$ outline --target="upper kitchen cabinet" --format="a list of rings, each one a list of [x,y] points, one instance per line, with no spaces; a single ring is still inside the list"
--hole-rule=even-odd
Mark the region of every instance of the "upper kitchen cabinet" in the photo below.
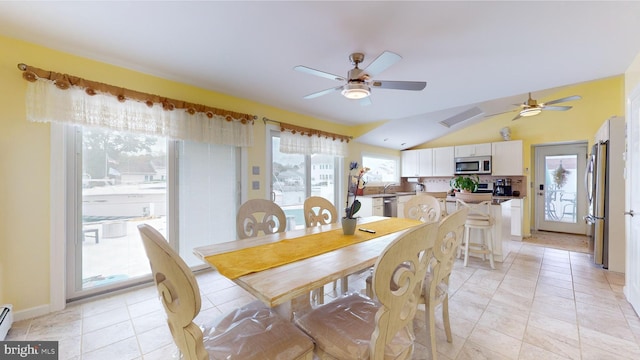
[[[455,171],[454,156],[455,151],[453,146],[448,147],[433,148],[433,176],[453,176]]]
[[[496,142],[492,143],[492,150],[491,154],[492,158],[492,176],[520,176],[524,175],[523,170],[523,145],[522,140],[514,140],[510,141]]]
[[[475,144],[455,146],[455,158],[462,157],[490,156],[492,155],[492,143],[484,143],[482,144]]]
[[[402,167],[401,174],[402,177],[412,177],[433,176],[433,153],[432,149],[418,149],[416,150],[410,150],[402,151],[401,163]]]

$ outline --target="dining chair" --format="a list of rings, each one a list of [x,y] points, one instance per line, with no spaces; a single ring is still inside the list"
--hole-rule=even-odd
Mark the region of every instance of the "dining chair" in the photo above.
[[[303,206],[304,212],[305,224],[307,228],[316,226],[329,224],[337,222],[338,216],[336,208],[330,201],[325,198],[317,196],[312,196],[305,199]]]
[[[251,199],[242,204],[238,211],[236,219],[236,225],[237,237],[240,239],[255,237],[259,236],[261,232],[266,235],[285,231],[286,227],[286,217],[284,212],[277,204],[272,201],[263,199]]]
[[[198,326],[193,321],[200,311],[201,305],[201,296],[197,282],[191,270],[175,251],[169,246],[163,235],[151,226],[144,224],[138,226],[144,247],[151,266],[152,275],[166,313],[168,326],[175,343],[185,359],[189,360],[222,359],[254,360],[274,359],[302,359],[311,360],[313,356],[313,343],[307,336],[291,323],[281,317],[258,301],[253,302],[230,313],[217,323]]]
[[[423,291],[418,304],[425,304],[425,319],[427,338],[431,345],[432,360],[437,360],[436,340],[435,311],[436,306],[442,303],[442,315],[447,342],[452,343],[451,325],[450,325],[448,304],[449,296],[449,280],[453,267],[457,251],[461,244],[464,234],[465,225],[469,209],[465,207],[457,210],[444,218],[439,224],[437,237],[433,249],[433,254],[423,287]]]
[[[412,197],[405,203],[404,212],[404,217],[421,221],[426,223],[439,222],[441,219],[441,208],[439,203],[435,197],[428,195],[419,194]],[[365,293],[368,297],[373,298],[372,283],[372,275],[369,275],[365,280]]]
[[[421,194],[430,195],[437,199],[441,206],[441,217],[443,218],[448,215],[447,211],[446,202],[448,194],[447,192],[425,192]]]
[[[306,228],[329,224],[337,222],[338,218],[337,211],[334,205],[330,201],[325,198],[317,196],[312,196],[305,199],[303,207]],[[320,287],[312,291],[312,300],[315,299],[319,305],[324,303],[324,287]],[[344,276],[341,280],[343,293],[348,290],[348,278]],[[337,289],[337,280],[332,282],[334,291]]]
[[[390,243],[382,252],[375,263],[373,277],[373,288],[377,301],[356,293],[351,293],[319,307],[295,319],[295,323],[314,340],[316,354],[321,360],[326,358],[346,360],[367,359],[411,359],[414,348],[413,320],[417,311],[417,300],[420,296],[437,231],[438,223],[425,223],[407,230]]]
[[[441,205],[436,198],[430,195],[420,194],[412,197],[405,203],[404,210],[404,217],[419,220],[423,222],[439,222],[441,219],[441,214],[442,212]]]
[[[469,210],[465,224],[465,230],[462,244],[458,249],[457,257],[459,258],[464,252],[464,266],[468,266],[468,259],[470,251],[481,254],[484,261],[488,255],[491,268],[495,269],[493,249],[493,243],[492,232],[494,224],[494,219],[491,213],[492,199],[482,201],[483,197],[477,196],[474,202],[468,202],[458,198],[456,200],[456,210],[466,206]],[[481,234],[481,238],[480,242],[471,242],[471,230],[478,230]],[[492,194],[485,194],[490,196]]]

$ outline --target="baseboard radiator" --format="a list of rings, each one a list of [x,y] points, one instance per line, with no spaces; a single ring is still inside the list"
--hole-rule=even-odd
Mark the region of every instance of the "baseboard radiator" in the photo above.
[[[13,314],[12,305],[8,304],[0,306],[0,341],[4,341],[9,330],[13,322]]]

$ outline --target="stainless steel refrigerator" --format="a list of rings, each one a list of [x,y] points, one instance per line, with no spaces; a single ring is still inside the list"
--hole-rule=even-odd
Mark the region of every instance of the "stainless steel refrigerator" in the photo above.
[[[589,212],[585,219],[591,228],[591,233],[593,240],[593,248],[594,262],[597,264],[602,264],[604,268],[608,268],[608,228],[607,215],[608,208],[605,201],[608,197],[607,174],[608,169],[607,164],[608,151],[609,140],[603,142],[599,142],[593,145],[587,164],[586,181],[586,186],[589,203]]]

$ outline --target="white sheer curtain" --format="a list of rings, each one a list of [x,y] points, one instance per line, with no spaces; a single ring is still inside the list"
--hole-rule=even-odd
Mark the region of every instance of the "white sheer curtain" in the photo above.
[[[139,101],[126,99],[122,101],[115,96],[99,93],[90,96],[83,88],[72,86],[65,90],[59,89],[52,80],[38,78],[35,82],[28,81],[26,98],[27,120],[34,122],[59,122],[74,123],[87,126],[98,126],[120,131],[125,131],[164,136],[175,139],[196,141],[206,143],[246,147],[253,145],[253,127],[240,120],[210,113],[191,111],[184,109],[164,110],[162,104],[157,103],[149,104]]]
[[[314,134],[310,135],[298,132],[294,133],[287,129],[281,131],[280,138],[280,152],[285,153],[291,153],[308,155],[315,154],[321,154],[345,157],[348,153],[347,141],[340,139],[334,139],[328,136],[318,135]]]

